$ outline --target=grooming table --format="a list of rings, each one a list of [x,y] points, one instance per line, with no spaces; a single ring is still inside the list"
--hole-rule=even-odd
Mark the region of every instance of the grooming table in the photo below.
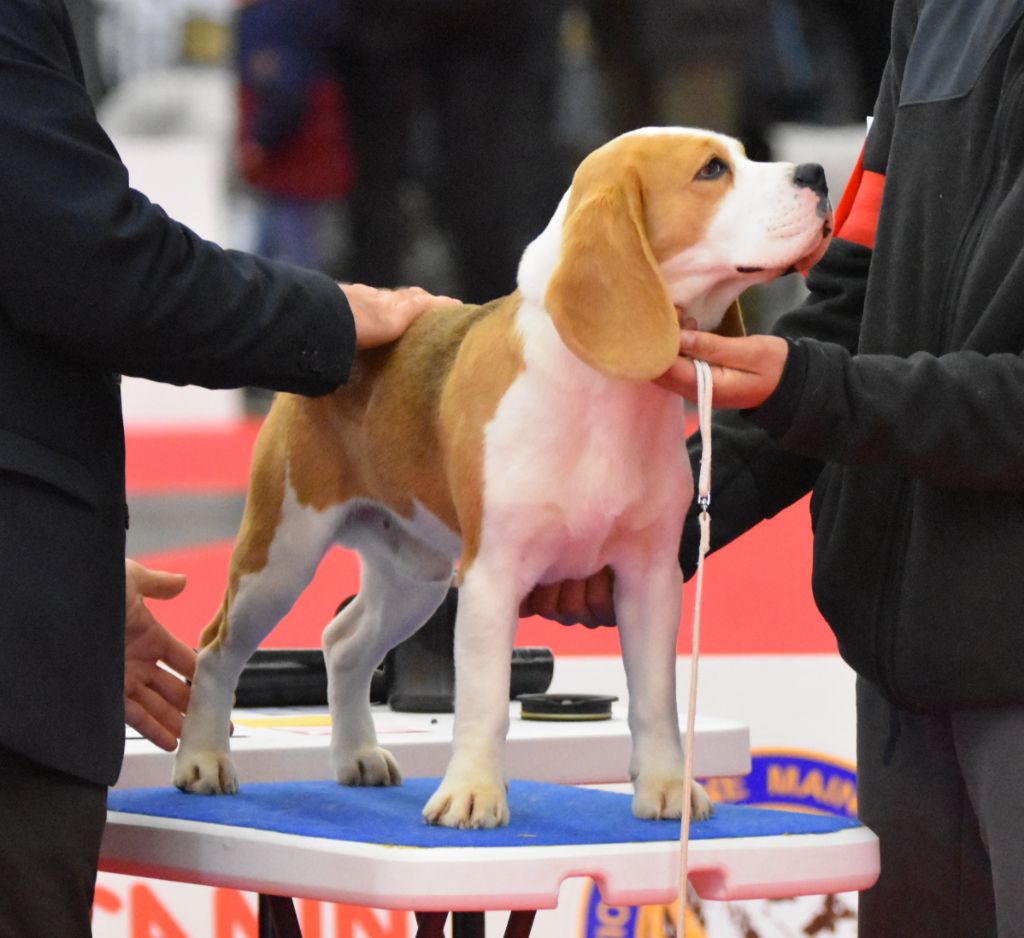
[[[611,719],[591,722],[557,722],[522,720],[518,704],[511,704],[505,764],[510,777],[565,784],[597,784],[627,782],[631,743],[624,704],[614,704]],[[330,719],[325,707],[294,707],[269,710],[235,710],[232,716],[236,731],[230,748],[242,782],[318,780],[329,776]],[[393,753],[406,778],[443,775],[451,752],[453,714],[397,713],[382,705],[372,707],[379,743]],[[694,758],[695,775],[703,778],[746,775],[750,770],[749,733],[747,725],[731,719],[697,716]],[[122,772],[116,788],[162,786],[170,783],[174,757],[141,738],[127,738]],[[679,720],[685,727],[685,714]]]
[[[244,784],[237,796],[187,796],[172,788],[112,790],[99,866],[105,871],[237,888],[260,893],[262,934],[289,938],[300,934],[291,901],[265,897],[301,897],[418,912],[419,938],[440,938],[447,913],[511,910],[506,938],[526,938],[537,909],[556,907],[561,881],[583,875],[595,879],[606,903],[628,905],[672,902],[677,891],[679,821],[638,821],[631,815],[629,794],[513,780],[509,790],[511,825],[491,831],[454,831],[424,824],[419,813],[438,780],[409,779],[399,788],[345,788],[331,781]],[[692,824],[689,879],[702,899],[777,897],[863,889],[873,884],[878,872],[878,845],[873,833],[852,821],[818,815],[720,805],[711,819]],[[467,919],[455,934],[482,936],[482,914]]]

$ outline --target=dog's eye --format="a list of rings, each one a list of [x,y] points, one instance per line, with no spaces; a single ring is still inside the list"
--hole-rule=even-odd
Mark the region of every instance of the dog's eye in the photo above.
[[[713,156],[698,172],[696,178],[700,180],[713,180],[718,178],[728,171],[728,166],[719,158]]]

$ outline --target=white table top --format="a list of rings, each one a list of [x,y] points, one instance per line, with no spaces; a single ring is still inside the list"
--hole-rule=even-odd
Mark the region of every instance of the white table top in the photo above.
[[[594,784],[627,782],[631,743],[623,704],[614,704],[611,720],[589,722],[552,722],[520,719],[518,704],[513,704],[506,759],[508,777],[565,784]],[[248,781],[296,781],[329,778],[330,721],[325,708],[283,708],[271,710],[236,710],[232,716],[236,728],[231,751],[243,785]],[[392,752],[406,778],[442,776],[450,754],[453,714],[395,713],[386,706],[372,708],[380,744]],[[697,716],[694,746],[694,773],[701,778],[744,775],[750,771],[749,731],[746,725],[732,719]],[[141,738],[129,738],[118,788],[152,787],[170,784],[174,757]]]
[[[587,875],[598,882],[604,902],[613,905],[669,904],[677,895],[679,852],[676,841],[529,847],[441,847],[427,849],[370,844],[270,832],[232,826],[110,812],[99,861],[101,870],[291,896],[385,908],[424,911],[475,911],[555,908],[562,880]],[[690,841],[689,850],[690,882],[702,899],[780,898],[869,888],[878,876],[879,856],[877,837],[864,827],[857,827],[828,833]]]

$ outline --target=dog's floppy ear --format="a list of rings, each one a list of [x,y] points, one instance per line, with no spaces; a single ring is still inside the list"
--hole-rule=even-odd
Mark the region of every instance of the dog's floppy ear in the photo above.
[[[664,373],[678,354],[679,330],[678,317],[667,293],[645,232],[638,178],[609,183],[570,199],[562,231],[560,260],[548,284],[544,302],[562,340],[581,360],[610,377],[648,382]]]
[[[746,333],[742,315],[742,309],[738,299],[733,301],[727,309],[720,323],[712,332],[725,337],[743,337]]]

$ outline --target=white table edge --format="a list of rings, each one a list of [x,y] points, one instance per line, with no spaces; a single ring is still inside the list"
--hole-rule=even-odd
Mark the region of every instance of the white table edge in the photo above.
[[[509,847],[398,847],[286,834],[201,822],[176,820],[111,811],[104,837],[99,868],[106,871],[382,908],[428,911],[470,911],[555,908],[562,881],[583,875],[598,881],[604,901],[615,906],[667,903],[677,896],[678,846],[675,842]],[[878,872],[878,840],[867,828],[855,827],[830,833],[690,841],[690,881],[703,899],[773,898],[863,889],[873,884]]]

